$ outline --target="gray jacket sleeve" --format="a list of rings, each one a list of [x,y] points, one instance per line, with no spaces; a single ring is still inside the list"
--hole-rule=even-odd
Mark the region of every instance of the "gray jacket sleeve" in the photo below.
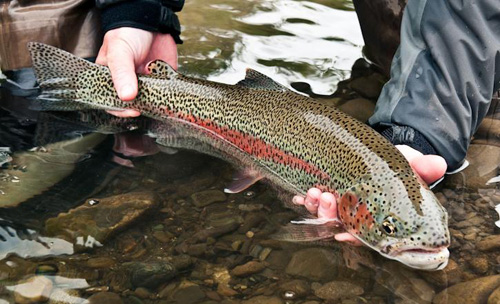
[[[459,167],[463,162],[472,136],[487,113],[493,93],[499,87],[500,77],[500,6],[497,0],[466,1],[458,0],[410,0],[404,12],[401,30],[401,43],[392,62],[390,81],[384,86],[374,114],[368,122],[378,130],[386,128],[402,131],[399,126],[409,126],[423,136],[439,155],[446,159],[450,171]],[[412,143],[414,134],[402,134],[400,143]]]

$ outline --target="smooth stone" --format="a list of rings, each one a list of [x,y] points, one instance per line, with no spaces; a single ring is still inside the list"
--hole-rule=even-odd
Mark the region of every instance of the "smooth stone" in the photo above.
[[[96,258],[92,258],[88,260],[87,261],[86,263],[87,267],[92,268],[108,268],[113,266],[116,264],[114,260],[114,259],[107,257],[98,257]]]
[[[47,301],[53,288],[53,284],[51,280],[43,276],[33,276],[17,285],[13,286],[14,298],[16,303],[24,304],[25,303],[32,303],[43,302]]]
[[[79,290],[63,289],[57,288],[52,291],[50,295],[50,300],[49,298],[48,304],[73,304],[88,303],[86,300],[81,297],[78,291]]]
[[[162,243],[167,243],[171,241],[175,236],[172,233],[163,231],[154,231],[152,235],[153,235],[153,237]]]
[[[333,281],[325,284],[315,290],[314,289],[314,294],[318,297],[325,300],[335,300],[343,298],[349,298],[358,296],[363,294],[364,292],[363,288],[359,286],[349,282],[343,281]]]
[[[375,99],[379,96],[383,86],[386,81],[385,77],[377,73],[375,73],[368,76],[358,78],[354,79],[349,83],[349,87],[364,97],[371,99]]]
[[[295,252],[293,255],[285,270],[288,275],[304,277],[316,281],[323,281],[323,282],[335,279],[337,277],[339,265],[343,260],[339,253],[334,251],[321,248],[308,248]]]
[[[104,303],[109,304],[123,304],[123,302],[119,295],[115,293],[111,292],[99,292],[89,297],[87,300],[89,304],[100,304]]]
[[[89,203],[90,199],[84,204],[66,213],[61,213],[57,217],[48,219],[45,224],[46,236],[57,236],[74,243],[81,248],[91,248],[95,246],[99,246],[103,243],[110,237],[136,221],[150,210],[158,206],[159,202],[159,198],[156,194],[148,192],[135,192],[98,199],[100,203],[93,205]]]
[[[150,263],[136,262],[126,263],[123,265],[130,274],[130,281],[134,287],[144,287],[150,289],[154,289],[158,286],[173,278],[177,275],[177,271],[175,267],[172,263],[161,261],[163,262],[154,262]]]
[[[443,270],[437,271],[421,271],[422,277],[427,281],[432,284],[442,287],[453,285],[462,281],[462,270],[458,264],[453,260],[449,258],[448,264]]]
[[[303,280],[293,280],[284,283],[280,285],[281,294],[285,299],[285,300],[301,298],[307,296],[311,292],[311,288],[308,282]],[[287,291],[293,293],[293,297],[286,296]]]
[[[476,248],[481,251],[488,251],[498,249],[500,249],[500,234],[496,234],[498,235],[493,235],[486,238],[480,241],[476,244]]]
[[[199,208],[207,206],[216,202],[222,202],[226,200],[226,196],[223,191],[217,190],[206,190],[204,191],[198,192],[191,195],[191,198],[196,207],[200,207]]]
[[[500,286],[498,287],[497,287],[495,291],[489,296],[487,304],[496,304],[500,303]]]
[[[433,302],[435,304],[440,304],[451,303],[458,304],[481,303],[486,303],[491,293],[500,286],[500,275],[494,275],[480,278],[456,284],[442,291],[434,297]]]
[[[469,189],[474,190],[494,187],[494,184],[490,185],[486,185],[486,182],[497,175],[497,168],[500,161],[500,147],[496,146],[472,143],[468,149],[466,159],[469,161],[470,165],[460,173],[447,176],[446,181],[446,185],[456,187],[456,185],[462,185]]]
[[[362,98],[357,98],[355,99],[349,100],[339,106],[338,108],[345,113],[346,113],[362,122],[366,122],[373,114],[375,109],[375,103],[370,100]]]
[[[205,298],[205,294],[201,288],[197,285],[193,285],[178,289],[175,293],[174,292],[173,298],[177,303],[188,304],[195,303]]]
[[[283,300],[278,297],[273,297],[261,295],[260,295],[250,299],[242,301],[241,304],[282,304],[284,303]]]
[[[487,273],[489,269],[489,262],[486,258],[482,258],[480,257],[478,258],[473,258],[473,259],[469,261],[469,263],[472,268],[476,273],[483,274]]]
[[[148,299],[150,298],[152,294],[148,289],[142,287],[138,287],[140,288],[135,289],[134,294],[138,297],[142,299]]]
[[[235,276],[242,277],[248,276],[252,274],[258,273],[265,269],[265,264],[261,262],[255,261],[250,261],[245,264],[237,266],[233,269],[232,269],[230,273]]]

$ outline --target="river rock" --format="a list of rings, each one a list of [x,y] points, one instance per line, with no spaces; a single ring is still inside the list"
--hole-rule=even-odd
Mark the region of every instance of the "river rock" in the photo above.
[[[489,297],[500,285],[500,275],[494,275],[480,278],[469,281],[456,284],[442,291],[434,297],[433,302],[435,304],[440,304],[451,303],[458,304],[481,303],[486,303]]]
[[[303,280],[291,280],[293,281],[286,282],[280,285],[280,290],[282,294],[287,300],[291,299],[291,300],[304,297],[308,295],[309,294],[311,289],[309,283]],[[288,293],[291,296],[287,296]]]
[[[255,261],[250,261],[245,264],[241,265],[235,267],[231,272],[232,275],[240,277],[244,277],[253,274],[258,273],[265,269],[265,264],[261,262]]]
[[[104,303],[109,304],[123,304],[123,302],[118,294],[111,292],[100,292],[91,296],[87,299],[89,304],[100,304]]]
[[[17,285],[13,286],[12,291],[13,289],[14,294],[15,302],[20,304],[29,303],[34,303],[43,302],[47,301],[52,290],[53,284],[51,280],[43,276],[34,276]]]
[[[470,164],[466,169],[459,173],[447,176],[445,184],[451,187],[456,187],[456,185],[461,185],[469,189],[474,190],[494,187],[494,185],[486,185],[486,182],[497,175],[497,169],[500,162],[500,147],[496,146],[479,144],[471,144],[467,152],[467,156],[466,157]]]
[[[489,296],[487,304],[496,304],[500,303],[500,286]]]
[[[126,263],[123,265],[130,275],[130,281],[134,287],[144,287],[149,289],[153,289],[169,280],[173,278],[177,275],[177,271],[175,267],[172,263],[162,261],[160,262],[153,262],[149,263],[141,262],[134,262]]]
[[[311,280],[319,281],[323,282],[334,279],[338,276],[339,263],[342,263],[342,258],[338,252],[321,248],[307,248],[294,253],[286,268],[286,273],[293,276],[298,276],[307,278]]]
[[[453,260],[449,258],[448,264],[443,270],[437,271],[421,271],[422,277],[431,284],[436,285],[442,288],[448,286],[456,284],[462,280],[462,270],[458,264]]]
[[[55,236],[60,237],[76,244],[81,249],[99,246],[103,243],[110,237],[119,231],[130,225],[150,210],[156,207],[159,202],[158,196],[153,193],[147,192],[138,192],[97,199],[90,199],[83,205],[71,210],[67,213],[61,213],[57,217],[48,219],[45,224],[46,234],[49,236]]]
[[[192,200],[195,205],[196,206],[200,208],[204,207],[216,202],[222,202],[226,200],[226,196],[223,191],[217,190],[206,190],[204,191],[198,192],[191,195]]]
[[[252,298],[248,300],[242,301],[241,304],[282,304],[284,303],[283,300],[278,297],[272,297],[261,295]]]
[[[500,249],[500,234],[496,235],[494,235],[487,237],[476,244],[477,249],[481,251],[485,251],[496,250]]]
[[[314,294],[318,297],[325,300],[337,300],[343,298],[349,298],[358,296],[363,294],[364,292],[363,288],[359,286],[349,282],[343,281],[333,281],[325,284],[315,290]]]
[[[195,303],[205,298],[205,294],[201,288],[197,285],[193,285],[178,289],[173,295],[173,298],[176,303],[183,304],[188,304]]]
[[[469,261],[469,263],[471,267],[476,273],[483,274],[487,273],[489,269],[489,263],[487,259],[485,258],[480,257],[476,257]]]

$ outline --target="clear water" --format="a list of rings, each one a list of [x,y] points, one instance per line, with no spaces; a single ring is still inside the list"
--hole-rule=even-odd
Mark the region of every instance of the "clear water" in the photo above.
[[[492,282],[500,271],[499,246],[487,249],[484,241],[500,231],[492,224],[497,220],[493,207],[500,199],[496,182],[486,186],[486,181],[497,175],[500,150],[497,140],[496,106],[476,137],[469,155],[471,166],[464,172],[447,178],[435,192],[449,212],[452,238],[450,267],[440,272],[427,272],[412,270],[364,248],[354,248],[333,242],[296,244],[276,241],[271,235],[299,215],[284,207],[274,190],[260,182],[242,193],[227,195],[221,192],[232,180],[235,169],[223,161],[189,151],[157,150],[150,140],[135,132],[98,127],[110,135],[88,132],[97,125],[83,122],[88,116],[71,116],[42,113],[29,110],[30,101],[2,95],[0,118],[2,142],[9,142],[13,162],[4,165],[0,173],[0,203],[12,205],[0,210],[0,303],[47,301],[51,303],[81,303],[90,297],[94,303],[295,303],[426,303],[483,302],[500,283]],[[186,74],[232,84],[243,78],[246,67],[258,70],[288,86],[295,82],[308,82],[316,94],[331,94],[336,90],[338,82],[348,78],[354,61],[361,57],[362,38],[351,1],[189,1],[181,14],[185,44],[180,47],[180,70]],[[152,155],[139,157],[116,152],[124,138],[134,146],[146,146]],[[132,129],[142,124],[142,120],[133,120],[124,129]],[[476,284],[456,285],[475,279],[483,280]],[[27,151],[34,146],[44,146],[34,151]]]

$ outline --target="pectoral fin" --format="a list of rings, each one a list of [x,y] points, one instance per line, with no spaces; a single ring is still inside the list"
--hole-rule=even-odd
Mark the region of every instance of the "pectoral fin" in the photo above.
[[[227,188],[223,189],[225,193],[238,193],[244,191],[263,178],[257,171],[251,169],[247,169],[237,173],[233,178],[233,182],[229,184]]]
[[[324,240],[328,240],[333,239],[335,235],[346,231],[343,228],[335,223],[326,223],[321,225],[302,225],[290,224],[283,227],[275,234],[271,237],[274,239],[283,241],[294,242],[312,242]]]

